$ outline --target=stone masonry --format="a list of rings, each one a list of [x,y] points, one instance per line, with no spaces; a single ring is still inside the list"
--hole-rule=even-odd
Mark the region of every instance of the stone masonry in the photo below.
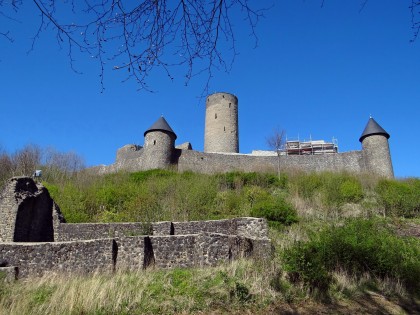
[[[297,170],[308,172],[330,171],[337,172],[343,171],[357,173],[370,173],[389,178],[394,177],[388,141],[390,135],[371,117],[359,140],[362,144],[362,150],[339,153],[328,153],[316,155],[284,155],[278,156],[273,152],[264,152],[269,154],[239,154],[238,117],[238,98],[230,93],[216,93],[207,97],[206,108],[204,152],[192,150],[191,145],[185,146],[175,146],[176,134],[163,117],[159,118],[152,127],[145,132],[145,146],[127,145],[118,150],[115,163],[108,166],[99,166],[92,169],[100,173],[108,173],[120,171],[137,171],[153,169],[173,169],[181,172],[190,171],[205,173],[221,173],[233,171],[256,172],[275,172],[279,163],[282,169]]]
[[[46,188],[27,177],[11,178],[0,196],[0,214],[2,230],[2,239],[0,243],[0,272],[6,273],[6,278],[39,276],[49,273],[84,273],[96,271],[107,272],[118,270],[138,270],[153,267],[162,268],[212,266],[243,257],[254,257],[260,259],[268,259],[271,255],[271,243],[268,237],[268,230],[266,220],[258,218],[239,218],[224,220],[179,222],[134,223],[88,223],[74,224],[66,223],[60,212],[58,207],[50,197]]]

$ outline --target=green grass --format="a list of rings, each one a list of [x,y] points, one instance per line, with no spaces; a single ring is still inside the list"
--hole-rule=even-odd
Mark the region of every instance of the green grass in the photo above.
[[[123,172],[101,176],[80,172],[73,176],[49,178],[44,184],[60,207],[68,222],[109,222],[138,221],[143,222],[221,219],[243,216],[265,217],[269,221],[271,239],[275,249],[274,258],[268,262],[242,260],[214,268],[199,269],[149,270],[136,273],[97,274],[82,276],[50,276],[2,285],[0,289],[0,314],[179,314],[217,312],[222,313],[271,311],[280,303],[297,303],[322,297],[348,299],[368,291],[411,299],[418,298],[420,278],[420,240],[396,234],[396,229],[403,231],[408,224],[420,224],[420,183],[419,179],[385,180],[364,174],[356,175],[345,173],[282,173],[280,180],[275,174],[233,172],[213,175],[156,170],[131,173]]]
[[[273,302],[274,295],[263,273],[258,272],[258,266],[251,261],[238,261],[233,263],[218,267],[205,269],[184,269],[139,271],[135,273],[97,274],[86,276],[49,276],[26,282],[20,281],[10,285],[10,292],[0,297],[0,313],[9,314],[148,314],[171,314],[184,312],[191,313],[216,309],[227,310],[238,310],[249,307],[262,308]]]

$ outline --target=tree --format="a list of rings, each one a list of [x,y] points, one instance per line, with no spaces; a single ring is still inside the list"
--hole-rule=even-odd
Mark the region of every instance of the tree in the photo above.
[[[280,178],[280,157],[281,153],[284,148],[285,141],[285,137],[286,133],[285,130],[282,130],[278,127],[274,129],[272,134],[268,137],[266,139],[267,144],[269,148],[276,152],[277,156],[277,161],[278,161],[277,165],[277,169],[279,180]]]
[[[175,66],[186,66],[185,83],[187,84],[191,78],[204,72],[208,75],[207,88],[214,69],[229,70],[236,56],[234,29],[231,16],[233,11],[240,11],[251,35],[257,40],[255,29],[264,9],[257,9],[255,4],[251,5],[249,0],[175,0],[171,1],[157,0],[130,1],[124,0],[86,0],[82,1],[70,0],[63,1],[47,0],[32,0],[40,17],[40,25],[34,36],[32,47],[44,30],[50,29],[54,31],[58,44],[67,48],[71,67],[76,71],[74,67],[74,55],[79,52],[95,59],[99,63],[101,84],[103,89],[104,71],[106,67],[127,72],[126,79],[133,79],[138,82],[140,89],[149,89],[146,80],[148,75],[157,67],[163,68],[167,75],[172,79],[171,68]],[[23,0],[0,0],[0,19],[15,20],[14,15],[18,14],[23,5]],[[13,42],[13,35],[9,29],[0,29],[0,36]]]

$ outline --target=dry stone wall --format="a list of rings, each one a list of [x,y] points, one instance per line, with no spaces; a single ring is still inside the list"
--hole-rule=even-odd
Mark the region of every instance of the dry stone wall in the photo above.
[[[104,271],[112,271],[114,266],[114,260],[116,256],[116,249],[114,239],[105,239],[103,240],[97,240],[73,242],[24,243],[0,243],[0,257],[6,262],[8,267],[14,266],[19,268],[19,277],[40,276],[47,272],[66,273],[81,273],[92,272],[97,270]]]
[[[271,244],[267,236],[267,223],[264,219],[254,218],[239,218],[223,220],[181,222],[131,223],[93,223],[71,224],[65,223],[58,207],[51,198],[45,187],[38,185],[30,178],[12,178],[1,195],[0,206],[1,233],[2,241],[0,245],[0,270],[8,280],[13,278],[18,271],[20,277],[39,276],[49,272],[64,273],[84,273],[96,271],[137,270],[154,266],[161,268],[212,266],[241,257],[251,257],[266,258],[270,256]]]
[[[151,225],[140,222],[135,222],[131,223],[88,223],[66,224],[61,224],[58,228],[57,241],[70,241],[83,240],[107,238],[130,236],[146,235],[151,233]]]
[[[0,243],[0,256],[7,270],[0,267],[0,271],[5,270],[10,271],[12,267],[18,267],[19,277],[40,276],[51,272],[60,273],[88,273],[96,271],[105,272],[117,270],[141,270],[153,266],[159,268],[179,268],[213,266],[243,257],[254,257],[260,259],[271,258],[271,243],[269,239],[259,238],[252,239],[236,235],[230,235],[215,233],[202,233],[189,235],[136,236],[105,239],[63,242],[31,243]]]

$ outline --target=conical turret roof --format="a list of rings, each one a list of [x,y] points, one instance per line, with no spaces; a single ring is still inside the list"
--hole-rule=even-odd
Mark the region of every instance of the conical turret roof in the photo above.
[[[144,136],[146,136],[147,133],[153,131],[164,131],[172,133],[175,137],[175,140],[177,137],[175,133],[169,125],[168,123],[162,115],[153,125],[144,132]]]
[[[374,120],[371,116],[359,140],[361,143],[363,140],[363,139],[369,136],[374,135],[382,135],[386,137],[388,140],[390,137],[390,135]]]

